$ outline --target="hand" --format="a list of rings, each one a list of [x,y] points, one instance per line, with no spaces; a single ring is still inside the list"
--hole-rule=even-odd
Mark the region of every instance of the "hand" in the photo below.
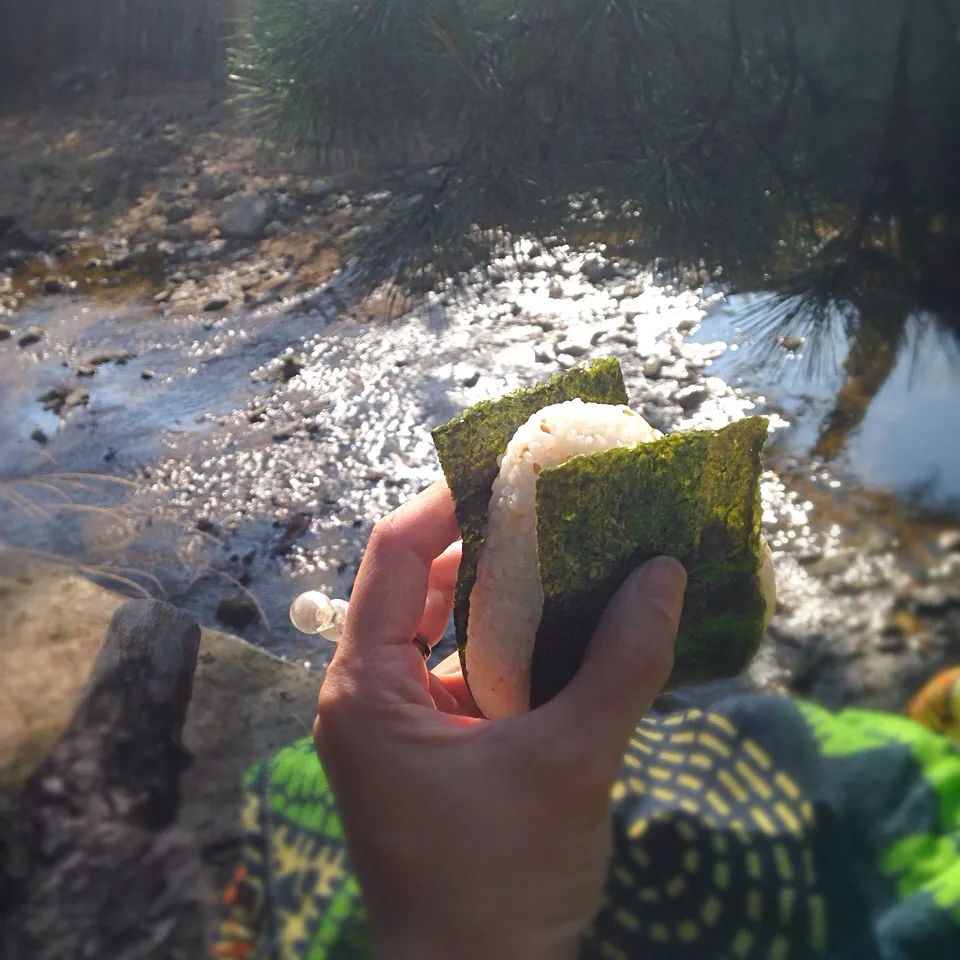
[[[577,676],[555,700],[524,716],[493,722],[478,717],[454,656],[430,674],[411,638],[418,634],[435,644],[448,624],[460,552],[454,507],[447,486],[438,483],[376,525],[352,594],[346,629],[320,691],[314,738],[338,803],[352,861],[362,888],[377,956],[391,960],[528,960],[575,956],[581,936],[599,910],[612,844],[610,791],[632,732],[669,676],[687,576],[679,563],[666,559],[654,560],[629,578],[607,608]]]

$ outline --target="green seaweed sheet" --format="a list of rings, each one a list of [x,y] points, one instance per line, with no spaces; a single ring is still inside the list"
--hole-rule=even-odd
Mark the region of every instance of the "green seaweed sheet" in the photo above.
[[[488,505],[498,470],[498,459],[518,429],[534,414],[543,407],[579,398],[586,402],[627,404],[628,399],[619,363],[615,358],[605,358],[589,364],[572,368],[532,388],[519,390],[498,399],[476,404],[448,423],[434,430],[432,434],[444,474],[453,496],[463,540],[463,553],[455,595],[454,619],[458,648],[466,671],[464,653],[466,641],[470,594],[476,581],[478,563],[486,530]]]
[[[538,480],[538,548],[545,603],[531,665],[531,709],[553,698],[573,677],[606,604],[633,569],[657,555],[670,555],[685,564],[689,579],[669,689],[737,675],[754,656],[762,638],[765,604],[757,579],[761,560],[760,453],[767,436],[768,420],[754,416],[717,431],[698,431],[671,435],[653,443],[575,457],[561,465],[543,471]]]

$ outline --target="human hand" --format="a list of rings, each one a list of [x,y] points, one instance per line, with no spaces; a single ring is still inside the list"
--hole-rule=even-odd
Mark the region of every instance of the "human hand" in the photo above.
[[[430,674],[412,638],[419,634],[431,644],[438,642],[449,620],[460,553],[454,506],[446,485],[436,484],[377,524],[372,534],[351,599],[345,632],[323,682],[314,732],[316,744],[338,804],[353,865],[362,888],[377,957],[392,960],[529,960],[576,956],[580,939],[599,909],[612,845],[611,790],[633,729],[669,676],[687,576],[679,563],[666,559],[652,561],[628,579],[606,610],[577,676],[555,700],[523,716],[492,722],[478,716],[454,656]]]

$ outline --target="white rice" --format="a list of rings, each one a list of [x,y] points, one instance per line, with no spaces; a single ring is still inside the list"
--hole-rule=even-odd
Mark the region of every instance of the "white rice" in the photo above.
[[[530,666],[536,635],[544,607],[538,562],[535,500],[537,478],[542,469],[558,465],[577,454],[594,453],[617,447],[632,447],[661,437],[635,412],[624,406],[589,403],[578,399],[540,409],[516,432],[500,462],[488,510],[488,527],[475,585],[470,598],[466,660],[470,688],[478,708],[488,718],[497,719],[529,712]]]

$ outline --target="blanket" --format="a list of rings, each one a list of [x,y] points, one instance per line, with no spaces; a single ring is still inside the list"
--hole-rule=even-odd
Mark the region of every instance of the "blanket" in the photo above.
[[[616,839],[603,908],[581,947],[583,960],[786,960],[821,957],[830,960],[931,960],[960,955],[960,748],[953,740],[910,718],[861,710],[834,713],[802,700],[741,694],[703,708],[687,707],[647,718],[637,727],[613,790]],[[310,739],[292,744],[250,771],[246,781],[245,852],[223,897],[222,914],[212,937],[211,954],[219,960],[356,960],[372,956],[360,891],[351,869],[335,801]]]

